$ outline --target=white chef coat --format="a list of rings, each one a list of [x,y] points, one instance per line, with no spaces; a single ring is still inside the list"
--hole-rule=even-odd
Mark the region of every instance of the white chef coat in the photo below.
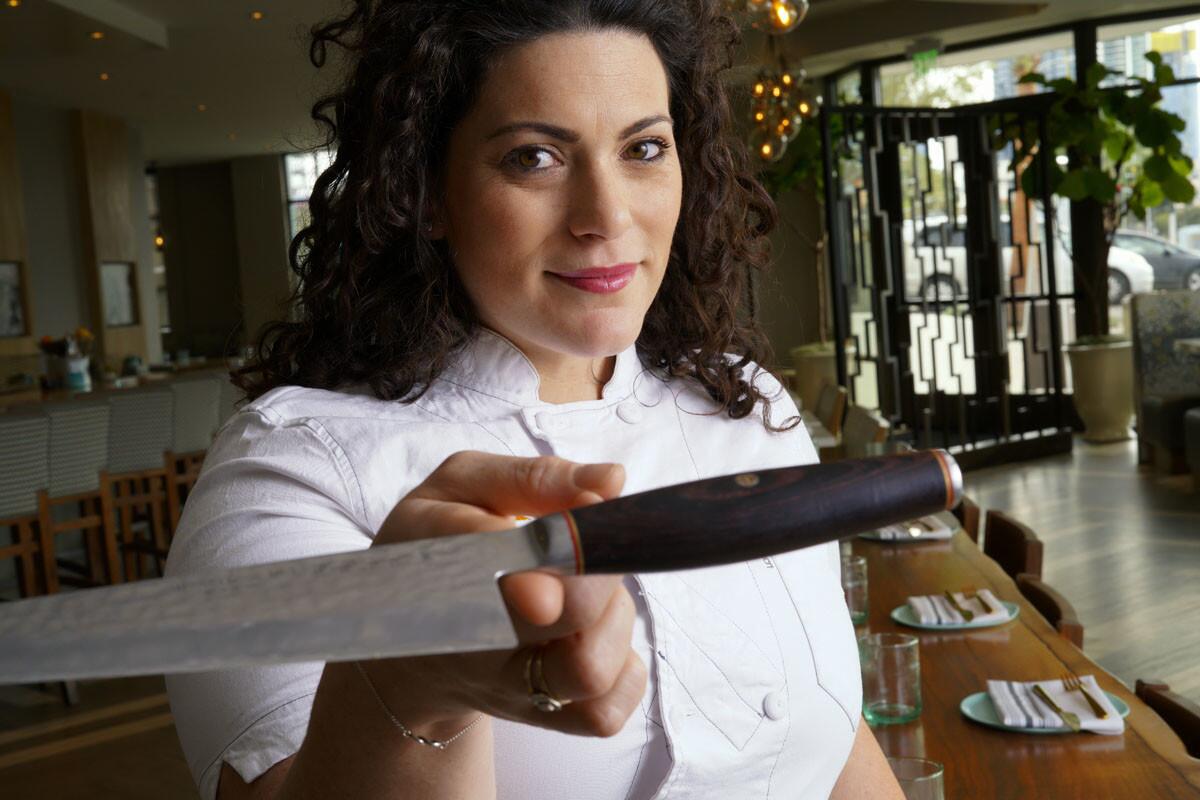
[[[779,434],[765,430],[760,413],[730,420],[694,382],[664,380],[643,368],[633,347],[620,354],[601,400],[551,404],[539,400],[537,371],[518,349],[500,336],[485,330],[415,404],[377,400],[369,393],[282,387],[267,393],[232,416],[209,450],[202,474],[188,499],[166,568],[173,575],[366,548],[394,505],[450,455],[463,449],[522,456],[551,454],[580,462],[620,462],[627,472],[624,494],[723,474],[813,462],[817,457],[803,425]],[[649,668],[649,685],[640,707],[617,736],[609,738],[577,737],[501,720],[494,721],[496,780],[500,799],[643,800],[647,798],[827,798],[848,756],[860,717],[861,689],[856,645],[840,586],[837,547],[832,543],[770,559],[697,570],[632,576],[626,580],[638,610],[632,644]],[[312,663],[168,677],[167,684],[178,733],[203,798],[212,800],[223,760],[249,782],[300,748],[323,664]],[[772,419],[777,423],[797,413],[776,380],[762,372],[757,383],[774,401]]]

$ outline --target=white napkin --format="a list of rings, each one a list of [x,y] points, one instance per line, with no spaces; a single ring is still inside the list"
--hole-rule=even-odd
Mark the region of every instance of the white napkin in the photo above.
[[[911,539],[928,540],[938,540],[951,539],[954,530],[938,517],[934,516],[920,518],[919,522],[925,523],[931,530],[927,530],[915,521],[885,527],[877,530],[876,534],[880,540],[907,540]],[[916,530],[920,534],[912,537],[911,530]]]
[[[1082,729],[1096,733],[1114,735],[1124,733],[1124,721],[1107,696],[1100,688],[1092,675],[1083,675],[1080,680],[1088,692],[1108,713],[1107,717],[1099,719],[1079,690],[1067,691],[1059,680],[1028,682],[1016,682],[988,680],[988,693],[998,714],[1006,726],[1032,728],[1063,728],[1068,727],[1046,702],[1032,692],[1032,686],[1038,685],[1065,711],[1076,714],[1079,718]]]
[[[920,622],[927,625],[950,624],[961,624],[967,621],[949,602],[944,595],[910,596],[907,603]],[[1000,601],[987,589],[981,589],[976,594],[986,599],[990,607],[997,610],[989,612],[977,597],[969,599],[963,592],[952,593],[959,605],[973,614],[971,624],[1004,621],[1009,618],[1009,613]]]

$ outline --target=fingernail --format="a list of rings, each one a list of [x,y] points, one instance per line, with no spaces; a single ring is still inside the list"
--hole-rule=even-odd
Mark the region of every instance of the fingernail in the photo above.
[[[576,485],[581,487],[596,486],[606,480],[616,465],[609,463],[579,465],[573,472],[572,477]]]

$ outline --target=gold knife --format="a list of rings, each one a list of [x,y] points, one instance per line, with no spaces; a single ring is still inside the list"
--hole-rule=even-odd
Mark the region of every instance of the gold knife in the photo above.
[[[969,598],[978,600],[988,613],[995,613],[998,611],[989,602],[988,600],[977,591],[972,591],[968,596]]]
[[[944,595],[954,609],[958,611],[963,617],[965,621],[970,622],[974,618],[974,613],[960,605],[951,591],[945,589]]]
[[[1036,695],[1055,711],[1055,712],[1073,732],[1079,732],[1081,728],[1079,717],[1073,713],[1064,711],[1042,688],[1041,686],[1035,683],[1032,690]]]

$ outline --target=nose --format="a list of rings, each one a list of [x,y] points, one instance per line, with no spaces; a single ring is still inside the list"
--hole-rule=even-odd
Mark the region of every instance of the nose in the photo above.
[[[591,237],[607,240],[617,239],[632,226],[632,215],[629,202],[629,187],[619,172],[619,168],[596,164],[591,164],[576,173],[571,190],[570,205],[568,216],[569,229],[574,236],[585,239]]]

